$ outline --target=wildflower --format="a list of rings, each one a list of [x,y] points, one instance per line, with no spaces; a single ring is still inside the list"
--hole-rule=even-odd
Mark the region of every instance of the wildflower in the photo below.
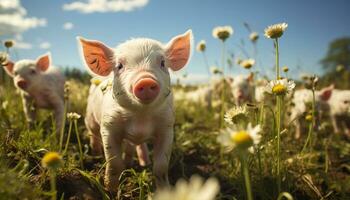
[[[95,77],[90,80],[91,84],[93,84],[97,86],[102,82],[99,78]]]
[[[338,65],[337,64],[336,70],[337,72],[341,72],[345,69],[344,65],[340,65],[342,64]]]
[[[294,89],[295,85],[294,81],[290,80],[288,82],[288,80],[284,78],[284,79],[277,80],[273,80],[268,83],[265,88],[266,92],[277,95],[285,95],[285,94],[290,92]]]
[[[176,183],[175,188],[161,190],[155,193],[154,197],[151,199],[156,200],[214,200],[216,196],[219,191],[219,184],[217,180],[213,178],[208,179],[207,181],[203,182],[203,179],[197,176],[192,176],[189,181],[190,182],[183,181],[185,180],[180,180]]]
[[[242,120],[247,120],[248,116],[247,118],[248,111],[247,113],[247,107],[245,106],[236,106],[232,108],[224,115],[224,119],[227,123],[232,124],[236,124],[240,122]]]
[[[305,120],[309,122],[311,122],[313,118],[312,114],[308,114],[305,116]]]
[[[7,54],[4,52],[0,52],[0,66],[5,64],[8,58],[7,59]]]
[[[60,153],[54,152],[49,152],[45,154],[41,161],[43,167],[53,169],[57,169],[62,163],[62,157],[58,154]]]
[[[284,66],[283,69],[284,72],[288,72],[289,70],[290,69],[286,66]]]
[[[212,66],[210,69],[211,73],[216,74],[220,74],[223,72],[219,69],[220,68],[216,66]]]
[[[8,101],[3,101],[2,103],[2,107],[5,111],[8,107],[8,103],[9,105]]]
[[[201,40],[197,45],[197,51],[202,52],[204,52],[206,49],[206,42],[203,40]]]
[[[264,31],[265,31],[265,37],[272,39],[276,39],[282,36],[284,32],[288,26],[288,24],[286,23],[279,23],[281,24],[276,24],[268,26]]]
[[[14,41],[12,40],[6,40],[4,43],[4,44],[6,48],[10,48],[13,47],[14,43]]]
[[[74,112],[69,112],[71,113],[67,113],[67,118],[70,120],[76,120],[80,118],[82,116],[80,115],[79,114]]]
[[[254,43],[258,40],[259,36],[257,32],[253,32],[249,35],[249,39]]]
[[[255,63],[255,60],[253,59],[248,59],[241,61],[240,65],[246,69],[250,69]]]
[[[67,81],[64,85],[64,99],[67,100],[68,100],[69,96],[70,88],[70,83],[68,82]]]
[[[215,27],[212,32],[213,37],[216,38],[217,38],[223,41],[223,42],[230,37],[233,33],[234,32],[231,26],[218,26],[220,27]]]
[[[222,144],[224,146],[228,148],[228,150],[232,150],[236,148],[239,150],[244,150],[242,151],[249,150],[251,153],[253,150],[252,146],[255,145],[259,144],[261,137],[262,136],[258,134],[261,130],[259,125],[258,125],[253,128],[249,123],[247,127],[244,131],[244,129],[240,129],[236,127],[232,128],[228,128],[221,133],[218,137],[218,142]]]

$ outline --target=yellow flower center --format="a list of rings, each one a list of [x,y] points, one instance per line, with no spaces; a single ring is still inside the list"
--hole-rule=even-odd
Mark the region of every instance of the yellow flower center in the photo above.
[[[201,43],[200,45],[199,43],[198,50],[202,52],[205,51],[206,47],[207,46],[203,43]]]
[[[311,122],[313,118],[312,115],[313,114],[309,114],[305,116],[305,120]]]
[[[253,140],[252,138],[247,131],[243,130],[241,131],[240,131],[234,134],[232,134],[231,139],[234,143],[236,143],[238,147],[245,148],[247,148],[251,146],[252,144],[253,146]]]
[[[277,95],[282,95],[286,93],[287,89],[284,85],[280,84],[276,84],[274,87],[273,85],[272,92]]]
[[[47,153],[46,153],[42,159],[42,165],[43,167],[52,168],[58,168],[60,166],[62,159],[60,155],[56,152],[49,152]]]
[[[252,66],[252,64],[250,63],[246,63],[243,67],[246,69],[250,69]]]
[[[228,31],[220,31],[217,33],[217,37],[222,40],[225,41],[228,37],[229,39],[230,33]]]

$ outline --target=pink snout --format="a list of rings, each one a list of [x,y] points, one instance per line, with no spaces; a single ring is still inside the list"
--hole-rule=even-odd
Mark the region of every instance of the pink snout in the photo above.
[[[143,103],[147,104],[152,102],[158,95],[160,90],[159,84],[154,79],[150,78],[140,78],[135,84],[133,90],[134,95]]]
[[[28,84],[27,81],[26,81],[22,79],[21,79],[17,81],[17,86],[22,89],[25,89],[26,88]]]

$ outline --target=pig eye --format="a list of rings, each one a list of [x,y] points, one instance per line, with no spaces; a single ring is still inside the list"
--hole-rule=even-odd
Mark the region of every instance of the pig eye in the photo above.
[[[123,67],[124,67],[122,63],[118,63],[117,68],[119,70],[123,69]]]
[[[163,59],[161,62],[161,67],[164,68],[165,66],[165,61]]]
[[[36,74],[36,71],[33,69],[31,69],[30,72],[32,74]]]
[[[348,104],[350,102],[346,100],[345,99],[344,104]]]

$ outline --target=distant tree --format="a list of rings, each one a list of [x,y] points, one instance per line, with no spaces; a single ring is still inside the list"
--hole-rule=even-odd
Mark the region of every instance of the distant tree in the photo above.
[[[345,38],[340,38],[336,39],[330,43],[327,54],[321,61],[321,63],[326,70],[329,71],[335,71],[337,67],[337,66],[342,65],[345,69],[350,70],[350,37],[343,37]]]

